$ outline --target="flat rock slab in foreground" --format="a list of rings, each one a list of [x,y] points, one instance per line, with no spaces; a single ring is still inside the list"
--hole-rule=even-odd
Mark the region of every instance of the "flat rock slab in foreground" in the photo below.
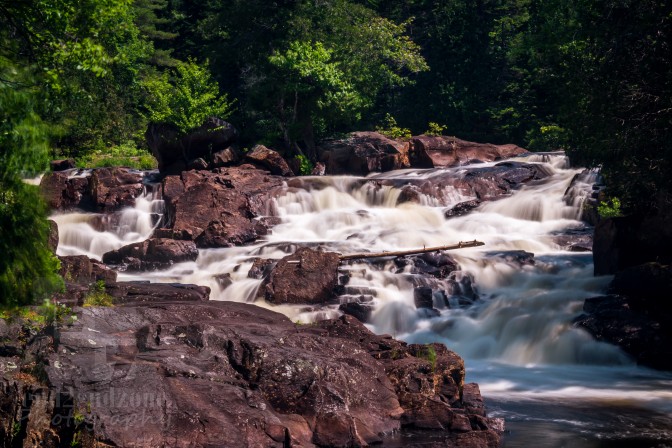
[[[0,357],[0,438],[29,446],[70,446],[73,440],[89,447],[101,442],[107,446],[155,447],[159,446],[296,447],[324,446],[335,447],[365,446],[385,442],[384,436],[403,426],[444,432],[447,446],[498,447],[501,421],[485,417],[477,385],[465,385],[463,360],[440,345],[408,345],[386,336],[375,336],[351,316],[309,325],[296,325],[280,314],[250,305],[228,302],[195,302],[81,309],[76,324],[57,329],[55,336],[40,334],[26,342],[21,357],[12,352]]]

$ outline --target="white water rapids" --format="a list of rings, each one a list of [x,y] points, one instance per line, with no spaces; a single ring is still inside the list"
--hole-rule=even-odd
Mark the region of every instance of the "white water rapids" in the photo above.
[[[268,206],[283,219],[264,240],[245,247],[201,250],[196,262],[175,264],[170,270],[136,274],[120,273],[120,280],[193,283],[210,286],[212,300],[253,301],[261,281],[246,277],[254,257],[279,259],[296,249],[296,245],[309,244],[344,253],[403,250],[475,240],[483,241],[485,246],[450,252],[466,275],[472,275],[480,298],[467,307],[448,306],[434,297],[440,315],[432,317],[415,309],[413,293],[414,286],[393,263],[344,265],[351,278],[347,289],[364,291],[374,308],[369,328],[414,343],[441,342],[464,357],[468,381],[479,383],[491,416],[505,417],[509,431],[505,439],[506,447],[672,447],[672,375],[635,366],[617,347],[595,341],[585,331],[573,327],[571,321],[581,313],[584,298],[601,295],[611,278],[593,276],[592,254],[561,250],[556,237],[583,226],[579,219],[583,200],[590,191],[591,179],[573,184],[574,191],[566,192],[572,180],[582,170],[568,169],[564,156],[533,156],[519,161],[542,164],[552,175],[497,201],[487,202],[465,215],[448,219],[443,215],[446,208],[427,196],[418,203],[396,204],[401,190],[388,186],[377,187],[354,177],[327,177],[307,179],[304,188],[287,188],[287,193]],[[100,259],[103,253],[150,236],[162,203],[149,194],[137,200],[136,207],[108,216],[74,213],[54,216],[61,236],[59,255],[83,254]],[[271,306],[260,300],[255,304],[277,310],[300,322],[339,316],[338,306],[316,309],[294,306]],[[428,178],[441,170],[405,170],[369,176],[371,180]],[[522,250],[534,253],[534,264],[518,264],[505,254]],[[224,290],[213,276],[228,273],[233,283]],[[450,190],[443,193],[457,204],[470,199]],[[469,167],[452,169],[457,175]]]

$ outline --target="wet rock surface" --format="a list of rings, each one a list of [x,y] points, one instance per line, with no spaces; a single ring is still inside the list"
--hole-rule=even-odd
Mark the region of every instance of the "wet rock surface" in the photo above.
[[[142,271],[162,269],[167,269],[175,263],[197,260],[198,254],[198,250],[195,243],[191,241],[185,241],[157,238],[152,238],[145,241],[124,246],[117,250],[108,252],[103,255],[102,260],[106,264],[119,266],[128,271]]]
[[[155,235],[165,238],[183,239],[195,241],[198,247],[227,247],[251,242],[268,231],[272,221],[257,219],[263,216],[272,215],[270,205],[271,199],[282,192],[282,178],[254,169],[240,167],[205,171],[194,171],[184,172],[177,176],[167,176],[161,183],[162,195],[165,201],[164,228],[156,230]]]
[[[617,273],[610,287],[610,295],[586,299],[584,306],[584,314],[575,319],[575,324],[589,331],[596,339],[618,345],[635,359],[639,364],[663,370],[672,370],[672,334],[669,330],[672,326],[672,301],[669,296],[672,286],[672,266],[655,263],[648,263],[642,265],[634,266]]]
[[[390,179],[381,178],[374,181],[380,185],[389,185],[403,190],[398,202],[422,202],[422,197],[428,198],[430,202],[443,206],[450,206],[454,208],[454,212],[448,211],[448,216],[459,216],[478,206],[481,202],[496,199],[502,196],[511,194],[514,190],[528,183],[541,180],[551,175],[540,165],[507,161],[488,167],[473,167],[466,170],[448,170],[438,169],[421,178],[415,177],[406,177]],[[463,197],[476,198],[455,205],[456,191]]]
[[[445,433],[446,440],[464,447],[498,447],[502,421],[485,417],[478,388],[464,383],[464,367],[461,359],[441,345],[411,346],[387,336],[375,336],[351,316],[312,325],[294,325],[285,316],[250,305],[228,302],[165,302],[150,305],[77,309],[78,321],[43,331],[29,339],[13,340],[18,350],[2,352],[0,388],[0,435],[18,445],[67,446],[77,441],[92,446],[98,443],[115,446],[198,446],[275,447],[302,446],[347,447],[385,443],[385,435],[399,428],[431,429]]]
[[[443,136],[430,136],[423,135],[414,137],[410,141],[409,157],[411,166],[419,168],[449,167],[467,164],[474,161],[491,162],[520,155],[527,154],[527,150],[511,144],[503,145],[496,145],[485,143],[478,143],[461,140],[455,137]]]
[[[42,179],[40,185],[40,191],[49,208],[53,210],[66,210],[77,208],[87,211],[102,212],[111,212],[127,206],[135,205],[135,198],[141,195],[143,191],[142,179],[144,174],[139,171],[116,167],[114,168],[97,168],[86,172],[76,173],[69,171],[48,173]]]
[[[331,252],[324,252],[305,247],[301,247],[293,254],[285,257],[278,261],[268,277],[259,289],[259,295],[270,303],[277,304],[289,303],[294,304],[324,304],[334,301],[337,295],[338,277],[338,268],[340,263],[339,254]]]

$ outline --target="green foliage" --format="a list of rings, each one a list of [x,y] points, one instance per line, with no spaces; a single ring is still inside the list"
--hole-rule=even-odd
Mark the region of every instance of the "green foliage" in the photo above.
[[[435,349],[432,344],[428,344],[422,348],[418,354],[418,357],[427,361],[430,363],[432,372],[436,371],[437,354]]]
[[[435,122],[429,122],[428,125],[428,130],[424,131],[424,135],[433,136],[442,136],[447,127],[446,125],[441,125]]]
[[[37,187],[25,184],[21,176],[31,176],[45,168],[48,160],[47,127],[34,112],[35,94],[29,89],[22,89],[10,83],[0,82],[0,169],[0,254],[0,305],[9,306],[29,304],[46,297],[49,293],[62,288],[62,280],[56,273],[59,267],[58,259],[52,254],[47,245],[48,226],[45,206],[38,194]],[[5,60],[0,59],[0,78],[7,79],[13,72],[17,83],[23,83],[26,79]]]
[[[157,168],[157,160],[145,150],[136,147],[133,141],[128,142],[109,148],[95,150],[77,159],[76,163],[78,167],[85,168],[111,167],[120,166],[142,170],[149,170]]]
[[[601,201],[598,206],[598,212],[601,218],[609,218],[623,216],[621,209],[621,202],[618,198],[614,197],[607,201]]]
[[[412,135],[410,129],[399,127],[394,117],[387,113],[384,119],[384,123],[382,126],[376,127],[376,131],[392,139],[410,139]]]
[[[228,101],[226,94],[220,94],[219,87],[207,68],[198,64],[191,59],[186,62],[178,64],[172,72],[172,79],[167,72],[158,77],[146,80],[143,84],[147,97],[147,119],[153,122],[173,123],[184,133],[202,125],[207,117],[214,116],[225,119],[233,112],[233,103]]]
[[[310,160],[304,155],[300,154],[295,157],[298,160],[299,164],[299,174],[302,175],[310,175],[314,167],[314,166]]]
[[[103,280],[96,282],[96,284],[92,286],[91,291],[87,295],[84,300],[83,306],[85,307],[100,306],[109,307],[114,305],[114,297],[110,296],[106,291],[105,284]]]
[[[547,125],[545,126],[541,126],[537,129],[533,129],[527,132],[526,137],[529,142],[528,146],[530,150],[541,151],[554,151],[566,148],[568,143],[568,138],[567,131],[562,127],[555,125]]]

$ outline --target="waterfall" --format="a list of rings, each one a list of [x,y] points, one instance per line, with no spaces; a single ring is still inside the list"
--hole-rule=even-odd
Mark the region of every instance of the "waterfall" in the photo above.
[[[276,310],[302,322],[339,316],[338,305],[316,308],[301,306],[272,306],[256,298],[262,280],[247,277],[255,257],[278,259],[294,251],[298,245],[306,244],[346,254],[350,253],[406,250],[473,240],[484,241],[484,246],[450,252],[460,268],[448,278],[430,279],[432,288],[444,291],[433,295],[436,312],[416,309],[413,296],[418,281],[409,269],[389,260],[373,263],[356,262],[340,267],[350,277],[342,302],[361,300],[373,307],[369,329],[415,343],[442,342],[465,358],[468,380],[479,382],[489,407],[498,415],[505,417],[512,432],[507,446],[565,446],[604,447],[613,445],[599,443],[573,444],[588,431],[591,441],[628,439],[631,428],[648,431],[647,440],[672,440],[672,376],[637,367],[618,347],[598,342],[571,322],[581,312],[584,299],[602,294],[611,278],[593,276],[592,253],[569,252],[557,238],[587,229],[579,220],[585,200],[590,196],[598,173],[569,167],[564,154],[541,154],[516,160],[540,165],[549,177],[528,184],[506,197],[483,203],[467,214],[447,219],[445,211],[459,203],[473,199],[457,188],[445,187],[438,198],[431,194],[418,195],[415,201],[403,202],[402,190],[407,182],[431,181],[435,176],[463,176],[471,168],[495,165],[485,164],[447,169],[403,170],[361,178],[349,176],[303,178],[295,180],[267,209],[275,211],[282,221],[264,239],[245,247],[201,250],[196,262],[179,263],[164,271],[120,274],[120,279],[194,283],[211,287],[211,299],[250,302]],[[85,254],[98,259],[106,251],[149,237],[161,211],[161,202],[150,192],[136,201],[136,206],[111,215],[74,213],[55,216],[61,235],[58,254]],[[527,436],[516,437],[516,431],[523,431]],[[651,415],[658,419],[655,425],[650,424]]]

